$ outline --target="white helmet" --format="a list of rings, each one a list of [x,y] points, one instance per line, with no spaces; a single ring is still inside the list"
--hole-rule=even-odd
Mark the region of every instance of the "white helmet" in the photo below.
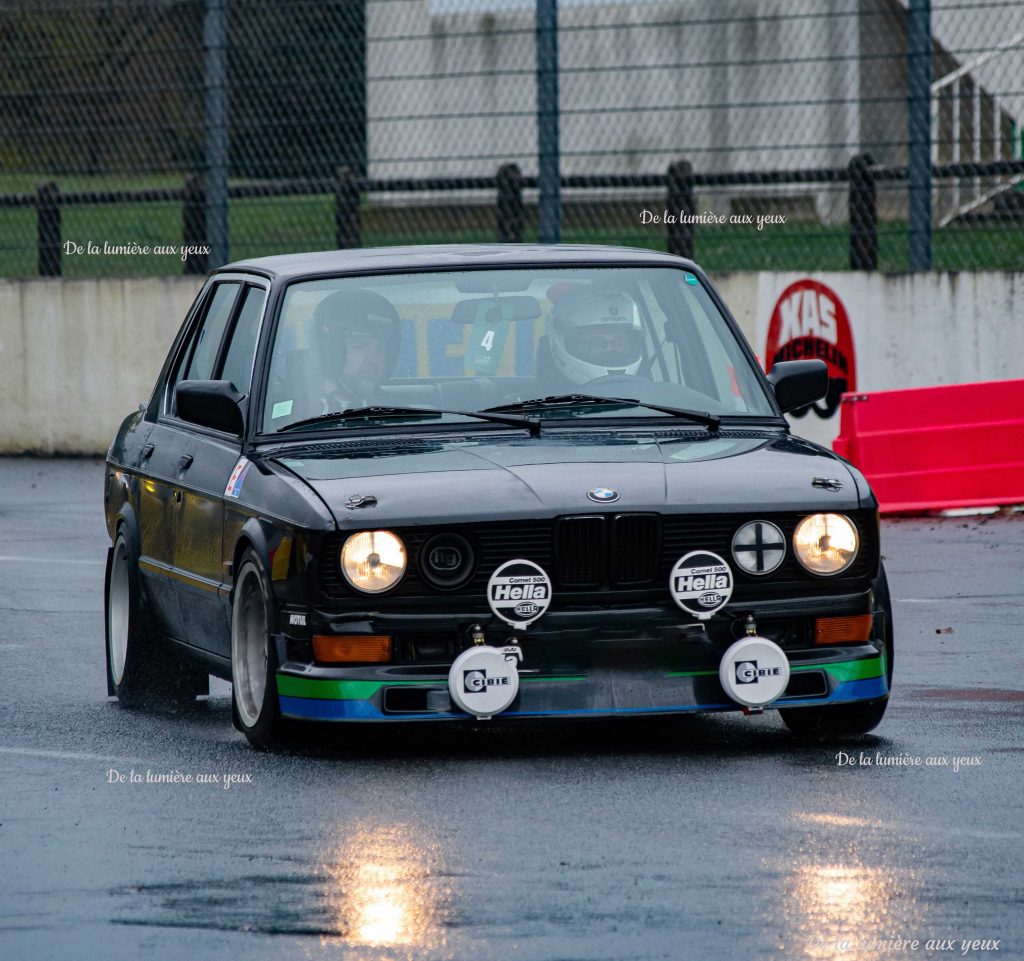
[[[643,332],[637,305],[629,294],[620,289],[585,287],[575,291],[567,291],[555,301],[549,327],[550,351],[555,364],[568,380],[579,385],[603,376],[615,374],[631,375],[637,372],[643,360]]]

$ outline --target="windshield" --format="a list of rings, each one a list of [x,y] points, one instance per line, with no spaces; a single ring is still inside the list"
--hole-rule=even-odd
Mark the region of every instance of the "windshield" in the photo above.
[[[627,404],[595,403],[592,398],[613,398],[729,416],[774,416],[774,410],[752,365],[695,274],[672,268],[533,268],[516,270],[480,270],[338,278],[296,283],[287,287],[273,344],[263,423],[264,433],[288,429],[351,429],[367,426],[365,417],[331,419],[325,415],[356,409],[393,408],[382,423],[388,426],[417,418],[414,409],[446,411],[430,422],[468,422],[458,411],[514,410],[521,403],[544,420],[571,417],[667,417],[671,414]],[[543,398],[560,398],[556,402],[529,405]]]

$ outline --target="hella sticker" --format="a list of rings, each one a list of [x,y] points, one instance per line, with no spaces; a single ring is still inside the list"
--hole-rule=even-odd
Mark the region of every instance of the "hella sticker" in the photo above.
[[[674,601],[680,608],[701,620],[705,620],[728,603],[733,590],[734,581],[731,569],[721,557],[708,551],[692,551],[678,560],[670,573],[669,588]]]
[[[487,589],[487,597],[489,605],[494,614],[503,621],[518,629],[524,628],[544,614],[550,604],[552,592],[551,581],[545,571],[537,565],[525,559],[515,559],[502,564],[491,576]]]

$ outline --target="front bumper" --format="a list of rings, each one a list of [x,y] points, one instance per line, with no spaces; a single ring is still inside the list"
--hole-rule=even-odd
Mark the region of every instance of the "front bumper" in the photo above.
[[[519,694],[501,718],[561,716],[570,717],[677,714],[711,711],[739,711],[744,709],[725,694],[719,681],[717,663],[699,670],[666,672],[624,669],[593,669],[583,674],[543,675],[521,671]],[[350,669],[306,668],[285,664],[276,676],[282,716],[290,718],[323,721],[393,721],[468,720],[470,716],[453,708],[448,693],[446,667],[417,668],[415,676],[404,668]],[[789,653],[792,675],[784,695],[765,709],[808,707],[864,701],[885,697],[889,691],[884,653],[871,643],[860,646]]]
[[[790,663],[791,678],[783,695],[764,709],[810,707],[875,700],[889,695],[883,622],[886,612],[877,609],[873,591],[860,594],[762,603],[755,610],[727,608],[699,630],[675,609],[655,608],[552,612],[524,632],[515,632],[524,653],[518,695],[500,717],[600,717],[744,710],[724,692],[717,673],[724,652],[743,632],[745,615],[754,614],[759,633],[781,645]],[[340,614],[313,611],[303,635],[278,634],[278,693],[283,717],[323,721],[383,722],[472,719],[452,704],[448,691],[448,671],[454,657],[468,645],[457,641],[474,616]],[[307,638],[315,632],[395,633],[397,651],[416,638],[447,638],[448,649],[439,656],[404,659],[389,665],[337,667],[312,663]],[[872,636],[864,643],[816,648],[808,639],[815,617],[874,613]],[[493,621],[485,626],[488,644],[501,646],[513,631]]]

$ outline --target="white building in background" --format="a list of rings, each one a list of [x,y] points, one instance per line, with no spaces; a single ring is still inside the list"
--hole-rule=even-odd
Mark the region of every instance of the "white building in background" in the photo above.
[[[906,5],[899,0],[637,0],[627,3],[560,0],[559,26],[562,174],[661,173],[675,159],[688,158],[700,172],[845,167],[853,155],[867,151],[880,163],[906,163]],[[537,173],[534,0],[395,0],[368,5],[368,54],[369,172],[372,177],[489,176],[503,163],[515,161],[526,174]],[[960,85],[935,94],[936,161],[1019,156],[1020,119],[1024,110],[1024,35],[1013,44],[1015,32],[1024,30],[1024,13],[1013,5],[972,10],[961,2],[954,11],[933,10],[934,79],[978,59],[980,52],[1011,42],[1008,50],[971,68]],[[701,203],[721,209],[740,203],[743,192],[786,206],[790,213],[828,220],[846,219],[846,185],[831,188],[785,187],[701,191]],[[899,213],[903,193],[881,191],[882,212]],[[961,103],[954,119],[952,99]]]

